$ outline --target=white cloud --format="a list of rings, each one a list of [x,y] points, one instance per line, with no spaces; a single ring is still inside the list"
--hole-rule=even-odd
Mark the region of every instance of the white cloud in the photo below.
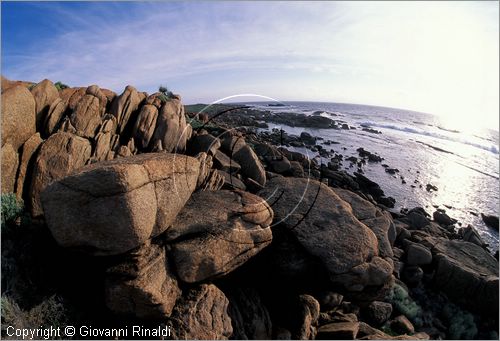
[[[447,115],[465,114],[475,110],[490,122],[498,122],[498,3],[376,3],[316,2],[312,3],[290,2],[216,2],[115,4],[87,3],[86,8],[75,11],[65,6],[54,6],[54,26],[61,27],[50,41],[35,42],[23,55],[6,58],[14,64],[3,66],[11,78],[39,80],[47,77],[74,85],[98,84],[119,91],[128,83],[152,92],[159,83],[172,83],[184,91],[183,97],[194,100],[220,97],[233,90],[256,87],[253,92],[271,91],[273,96],[282,97],[301,96],[292,99],[346,100],[353,102],[402,107]],[[315,93],[293,92],[300,84],[305,89],[314,89]],[[193,92],[203,88],[203,94]]]

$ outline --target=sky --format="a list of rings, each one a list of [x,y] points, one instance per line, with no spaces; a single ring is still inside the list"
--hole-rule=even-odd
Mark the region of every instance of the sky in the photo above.
[[[499,2],[216,2],[11,2],[1,1],[1,73],[8,79],[38,81],[46,78],[73,86],[97,85],[121,93],[128,83],[152,94],[161,83],[182,96],[184,103],[205,103],[240,94],[256,94],[282,100],[302,100],[367,104],[400,108],[431,113],[458,125],[482,125],[499,130]]]

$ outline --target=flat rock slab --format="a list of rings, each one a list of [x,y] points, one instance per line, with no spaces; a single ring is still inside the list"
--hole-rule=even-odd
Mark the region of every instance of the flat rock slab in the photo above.
[[[336,323],[331,323],[320,327],[318,331],[317,338],[318,339],[345,340],[352,340],[356,338],[359,328],[359,322],[338,322]]]
[[[171,229],[166,232],[166,239],[171,242],[171,254],[177,270],[178,277],[185,282],[192,283],[222,276],[234,270],[255,255],[272,241],[272,233],[270,227],[273,217],[273,212],[266,202],[259,197],[243,191],[234,191],[223,190],[219,191],[208,191],[198,192],[193,195],[179,214]]]
[[[182,155],[162,153],[149,153],[97,163],[81,168],[75,173],[49,185],[42,194],[42,201],[48,227],[59,244],[65,247],[75,247],[94,255],[113,255],[123,253],[140,245],[149,239],[165,231],[174,221],[177,215],[191,195],[196,186],[199,170],[199,161],[194,158]]]

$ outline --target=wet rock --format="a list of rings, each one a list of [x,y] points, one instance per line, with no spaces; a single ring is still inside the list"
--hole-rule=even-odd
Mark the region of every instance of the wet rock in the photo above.
[[[438,224],[446,226],[452,225],[456,223],[458,221],[456,220],[451,218],[445,213],[438,210],[433,213],[433,218]]]
[[[1,95],[1,105],[2,119],[1,134],[2,148],[6,143],[10,144],[14,151],[18,151],[22,144],[32,136],[36,132],[35,115],[35,101],[29,90],[25,86],[18,85],[3,91]]]
[[[429,184],[427,184],[426,187],[426,191],[428,192],[437,191],[438,189],[435,185]]]
[[[60,132],[50,136],[41,146],[36,158],[33,170],[33,177],[29,193],[29,204],[32,216],[36,217],[43,214],[40,196],[41,192],[51,183],[61,178],[84,166],[91,155],[91,145],[88,140],[69,133]]]
[[[260,198],[247,192],[222,190],[222,191],[208,191],[195,193],[178,215],[171,229],[167,230],[166,237],[171,243],[171,254],[176,267],[179,278],[185,282],[192,283],[225,275],[240,266],[260,251],[272,241],[272,233],[269,227],[273,218],[273,210]]]
[[[478,245],[482,247],[486,245],[479,234],[476,229],[470,225],[466,226],[468,227],[464,227],[460,229],[459,229],[458,233],[462,238],[465,241]]]
[[[483,221],[487,226],[492,228],[498,231],[499,227],[499,220],[498,216],[490,215],[486,215],[482,213],[481,212],[481,217]]]
[[[82,168],[73,174],[51,184],[42,192],[42,200],[47,224],[57,242],[63,247],[74,247],[93,255],[111,255],[123,253],[136,247],[170,227],[195,188],[199,170],[199,162],[195,159],[187,156],[162,153],[151,153],[96,163]]]

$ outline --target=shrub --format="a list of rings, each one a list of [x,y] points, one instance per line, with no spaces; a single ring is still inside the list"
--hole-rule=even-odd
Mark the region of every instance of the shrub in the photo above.
[[[35,329],[41,326],[53,326],[54,328],[66,326],[68,322],[67,312],[62,299],[55,295],[51,296],[32,308],[24,311],[13,299],[5,295],[2,295],[1,300],[1,306],[2,324],[3,328],[10,326],[23,329]]]
[[[396,309],[400,313],[406,316],[412,322],[418,326],[422,323],[421,317],[422,313],[421,307],[411,298],[406,290],[402,286],[395,284],[389,294],[388,299],[393,305]]]
[[[2,226],[3,226],[14,221],[18,218],[22,216],[24,207],[23,201],[17,199],[14,193],[7,193],[1,195],[1,222]]]
[[[459,340],[460,339],[473,339],[476,335],[478,331],[475,323],[473,315],[468,312],[463,310],[459,307],[452,303],[447,303],[444,307],[442,312],[443,316],[448,323],[448,335],[449,339]]]
[[[159,97],[163,100],[164,99],[166,101],[172,98],[173,98],[174,94],[171,91],[170,92],[166,86],[160,85],[158,90],[161,94],[165,96],[166,97]]]
[[[68,88],[69,88],[69,86],[59,81],[54,84],[58,91]]]

